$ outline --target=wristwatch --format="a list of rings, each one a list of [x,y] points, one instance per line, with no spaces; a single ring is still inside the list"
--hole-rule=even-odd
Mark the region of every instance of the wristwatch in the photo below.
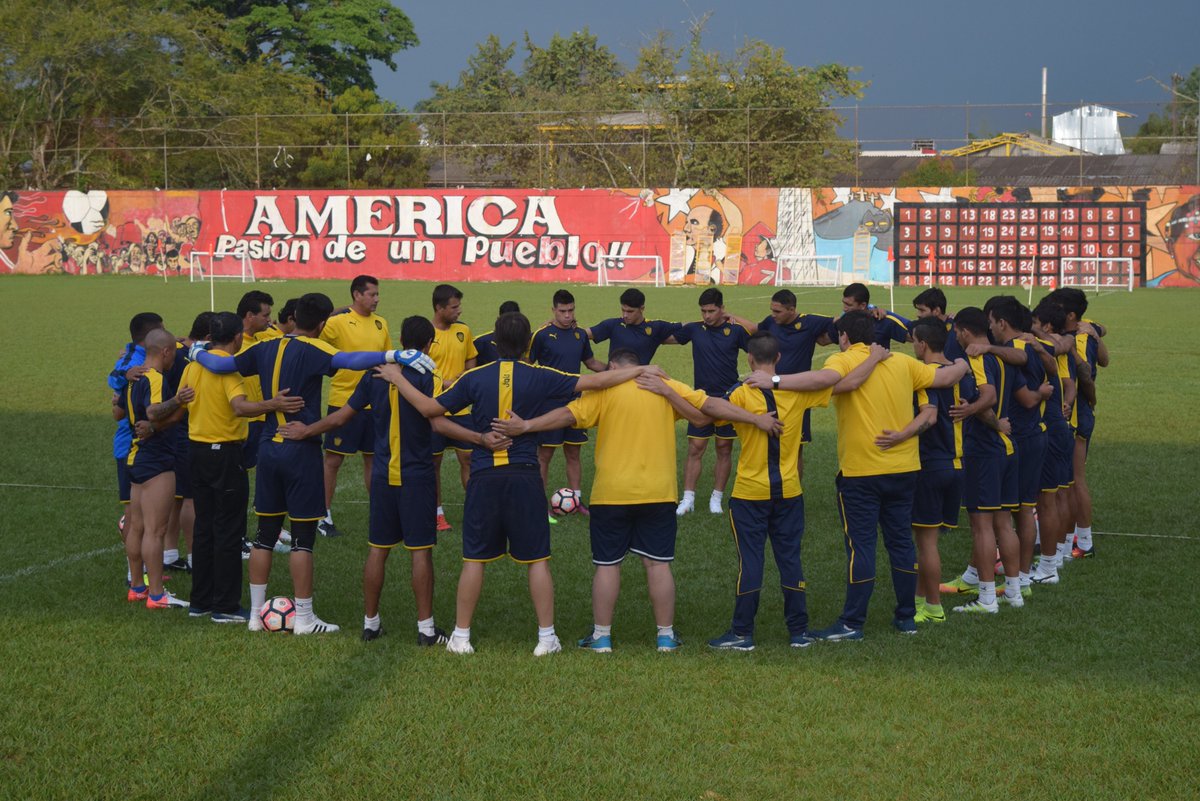
[[[780,375],[773,375],[771,380],[772,382],[773,389],[779,389],[780,383]]]

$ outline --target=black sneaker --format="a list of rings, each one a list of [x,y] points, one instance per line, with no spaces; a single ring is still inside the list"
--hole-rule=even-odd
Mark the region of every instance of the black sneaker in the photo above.
[[[247,625],[250,619],[250,613],[248,609],[240,608],[233,612],[212,612],[211,616],[212,622],[220,624],[234,624]]]
[[[181,558],[171,563],[164,563],[163,567],[164,571],[171,571],[188,573],[190,574],[192,570],[186,559]]]
[[[343,534],[334,524],[321,520],[318,524],[318,533],[323,536],[331,538],[343,536]]]
[[[417,645],[421,647],[428,647],[445,645],[448,642],[449,638],[445,631],[439,628],[435,628],[434,633],[430,636],[418,631],[417,640]]]
[[[363,642],[370,642],[382,636],[383,632],[381,627],[377,629],[364,628],[361,637]]]
[[[242,547],[241,554],[243,560],[249,560],[252,550],[251,544],[248,540],[244,538],[242,543]]]

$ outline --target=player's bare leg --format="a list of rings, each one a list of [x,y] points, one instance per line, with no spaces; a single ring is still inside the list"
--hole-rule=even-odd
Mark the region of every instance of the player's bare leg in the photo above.
[[[554,588],[548,560],[542,560],[528,565],[528,578],[529,588],[539,628],[552,628],[554,616]]]
[[[1075,523],[1074,531],[1067,535],[1068,545],[1075,543],[1074,549],[1068,549],[1068,555],[1074,558],[1083,558],[1093,555],[1092,528],[1093,505],[1087,481],[1086,470],[1088,442],[1081,438],[1076,438],[1074,454],[1075,486],[1074,490],[1077,495]]]
[[[160,596],[164,593],[162,555],[164,538],[174,500],[175,482],[175,475],[173,471],[166,471],[155,476],[142,484],[140,493],[143,528],[142,543],[142,558],[149,576],[149,593],[154,596]]]
[[[1064,491],[1060,490],[1055,492],[1043,492],[1039,494],[1037,508],[1041,558],[1037,569],[1033,574],[1032,579],[1034,583],[1043,584],[1057,583],[1058,579],[1056,559],[1059,539],[1062,534],[1062,519],[1060,515],[1060,496]]]
[[[456,628],[463,630],[469,630],[481,593],[484,581],[484,563],[464,561],[457,590],[456,607]]]
[[[131,485],[130,501],[126,508],[125,525],[123,533],[123,538],[128,566],[131,590],[135,587],[143,586],[145,572],[142,555],[142,544],[144,529],[144,524],[141,511],[141,502],[142,486],[136,483]],[[131,594],[130,600],[135,600]]]
[[[676,509],[676,513],[679,517],[694,510],[694,501],[695,491],[703,464],[703,458],[708,446],[708,438],[688,437],[688,448],[684,473],[684,488],[683,497]]]
[[[548,446],[539,446],[538,451],[539,470],[544,488],[548,484],[548,477],[549,467],[556,449]]]
[[[173,501],[166,527],[163,543],[164,551],[178,550],[178,546],[181,523],[181,512],[183,499],[176,497]]]
[[[924,606],[940,608],[941,602],[940,591],[941,561],[938,546],[939,527],[913,526],[912,530],[918,556],[918,593],[925,601]],[[918,614],[923,610],[918,609]]]
[[[652,560],[644,557],[642,560],[646,570],[648,590],[656,623],[660,628],[673,626],[676,594],[675,584],[670,563]]]
[[[597,565],[594,573],[592,593],[593,618],[596,625],[611,627],[621,583],[621,565]]]
[[[470,474],[470,464],[471,452],[467,451],[455,450],[460,470],[460,478],[463,489],[466,489]]]
[[[722,501],[732,469],[732,460],[733,440],[717,437],[715,446],[716,458],[715,462],[713,494],[710,499],[710,513],[718,514],[722,513]]]
[[[331,509],[333,500],[336,490],[338,473],[344,461],[343,454],[326,451],[324,455],[323,469],[324,473],[325,505],[326,509]]]
[[[1027,573],[1031,570],[1033,557],[1038,531],[1034,518],[1034,507],[1022,505],[1016,514],[1016,531],[1019,543],[1019,570],[1023,573]]]
[[[565,463],[565,471],[569,489],[582,490],[581,446],[573,444],[564,444],[563,448],[563,452]]]
[[[380,596],[385,579],[386,563],[392,549],[371,546],[368,550],[363,572],[364,614],[369,618],[373,618],[379,614]],[[416,571],[416,563],[414,559],[413,580],[414,595],[418,595],[418,612],[420,609],[420,598],[417,592]]]

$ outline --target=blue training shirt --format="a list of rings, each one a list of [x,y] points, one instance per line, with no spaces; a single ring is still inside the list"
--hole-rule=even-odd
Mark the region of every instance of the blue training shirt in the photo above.
[[[123,353],[116,359],[113,370],[108,375],[107,382],[110,389],[124,397],[127,381],[124,374],[131,368],[143,365],[145,360],[145,350],[143,346],[129,343]],[[133,433],[126,417],[117,422],[117,427],[113,437],[113,454],[114,458],[123,460],[128,454],[132,443]]]
[[[609,318],[591,327],[592,338],[595,343],[611,340],[609,353],[616,349],[626,348],[634,351],[638,356],[639,364],[645,365],[651,363],[659,345],[683,328],[681,323],[647,319],[636,325],[624,323],[620,318]]]
[[[828,335],[832,343],[837,344],[838,335],[833,318],[820,315],[800,314],[791,322],[784,325],[777,324],[772,317],[768,316],[758,325],[758,330],[771,332],[779,342],[780,359],[776,369],[779,375],[799,373],[811,370],[814,353],[818,338],[823,334]]]
[[[529,358],[532,363],[558,370],[565,373],[577,374],[581,372],[581,365],[588,360],[594,358],[591,342],[584,331],[577,327],[564,329],[552,324],[547,324],[536,331],[532,337],[529,352]]]
[[[747,350],[750,334],[744,327],[737,323],[726,322],[718,326],[709,326],[701,322],[688,322],[675,335],[676,341],[682,345],[690,343],[692,347],[693,367],[693,386],[711,395],[721,396],[738,382],[738,353]]]

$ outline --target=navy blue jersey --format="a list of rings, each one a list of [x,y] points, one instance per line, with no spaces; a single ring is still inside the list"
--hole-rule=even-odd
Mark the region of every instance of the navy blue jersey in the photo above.
[[[172,366],[165,377],[170,386],[170,391],[172,396],[178,392],[184,370],[189,362],[187,356],[188,348],[181,343],[177,342],[175,356]],[[173,443],[176,453],[181,457],[185,459],[189,449],[188,426],[188,415],[186,410],[181,419],[172,427]]]
[[[137,381],[127,385],[121,406],[125,410],[131,430],[137,421],[149,421],[148,410],[150,406],[164,402],[174,396],[174,389],[159,370],[150,368]],[[129,466],[172,469],[175,459],[174,433],[170,429],[156,432],[144,439],[133,441],[126,460]]]
[[[610,318],[591,327],[592,338],[595,343],[611,340],[609,352],[623,348],[632,350],[638,355],[639,363],[643,365],[651,363],[659,345],[679,331],[682,327],[680,323],[657,320],[647,320],[635,325],[624,323],[620,318]]]
[[[1055,427],[1066,425],[1068,421],[1063,411],[1064,395],[1064,379],[1075,380],[1074,362],[1069,353],[1054,356],[1057,369],[1048,377],[1054,393],[1043,405],[1043,422],[1048,429]],[[1038,339],[1049,353],[1054,354],[1054,343]]]
[[[937,419],[934,425],[919,436],[920,463],[923,470],[930,469],[961,468],[961,458],[963,451],[962,424],[954,422],[950,415],[950,408],[961,400],[977,398],[978,394],[973,375],[969,371],[959,382],[949,387],[941,388],[928,388],[914,394],[914,405],[917,411],[924,405],[934,405],[937,410]],[[938,365],[939,370],[946,365]]]
[[[289,335],[259,342],[234,357],[238,371],[244,376],[258,376],[261,383],[263,400],[269,400],[277,395],[281,389],[288,388],[290,396],[303,398],[305,405],[298,413],[274,412],[266,415],[262,438],[282,442],[283,437],[275,437],[278,426],[295,419],[306,425],[316,422],[322,417],[321,395],[323,377],[333,375],[336,371],[332,364],[333,356],[340,351],[324,341],[304,336]]]
[[[957,334],[952,317],[947,317],[945,322],[947,333],[947,339],[943,353],[946,358],[952,362],[960,358],[966,360],[966,353],[957,340]]]
[[[455,413],[469,406],[470,428],[480,432],[490,431],[493,418],[506,418],[510,410],[525,419],[531,419],[571,400],[574,394],[578,376],[512,359],[501,360],[466,371],[456,383],[436,399],[448,412]],[[493,452],[479,445],[472,450],[471,472],[512,464],[538,465],[538,438],[536,434],[526,434],[516,438],[509,449]]]
[[[496,349],[494,335],[494,331],[489,331],[474,338],[474,344],[477,351],[476,362],[476,367],[499,360],[499,355]]]
[[[1044,401],[1031,408],[1026,407],[1014,398],[1009,416],[1012,427],[1012,439],[1017,440],[1024,439],[1045,430],[1042,420]],[[1018,386],[1023,386],[1036,393],[1046,380],[1046,372],[1039,356],[1031,344],[1023,341],[1015,340],[1006,345],[1025,351],[1027,358],[1026,364],[1017,370],[1017,382],[1014,386],[1014,393]]]
[[[590,341],[584,331],[577,327],[563,329],[551,323],[538,329],[533,335],[529,351],[530,362],[566,373],[576,374],[581,372],[581,365],[594,357]]]
[[[996,400],[992,408],[997,418],[1004,418],[1011,412],[1013,387],[1017,377],[1016,369],[1002,362],[989,353],[969,358],[970,372],[978,389],[988,383],[996,389]],[[1009,437],[994,430],[979,420],[977,414],[963,421],[963,447],[965,455],[985,455],[990,456],[1012,454],[1014,450]],[[977,395],[966,399],[971,402],[977,399]]]
[[[368,407],[374,423],[374,450],[372,480],[382,480],[393,486],[401,486],[407,481],[434,478],[430,421],[403,399],[394,384],[368,371],[360,379],[346,404],[361,414]],[[432,398],[434,386],[433,376],[404,365],[402,369],[406,379],[419,391]]]
[[[911,322],[891,311],[887,311],[882,319],[876,320],[874,324],[874,343],[890,349],[891,342],[905,343],[908,339],[908,331],[911,326]]]
[[[776,368],[778,375],[806,372],[812,369],[812,361],[818,338],[824,334],[829,336],[831,343],[838,343],[838,334],[832,318],[819,315],[801,314],[790,323],[779,326],[770,315],[759,324],[758,330],[771,332],[779,342],[780,358]]]
[[[693,360],[693,386],[712,395],[720,396],[737,383],[738,375],[738,353],[747,349],[750,334],[740,324],[729,322],[713,327],[700,322],[685,323],[675,335],[676,340],[680,345],[691,343]]]

